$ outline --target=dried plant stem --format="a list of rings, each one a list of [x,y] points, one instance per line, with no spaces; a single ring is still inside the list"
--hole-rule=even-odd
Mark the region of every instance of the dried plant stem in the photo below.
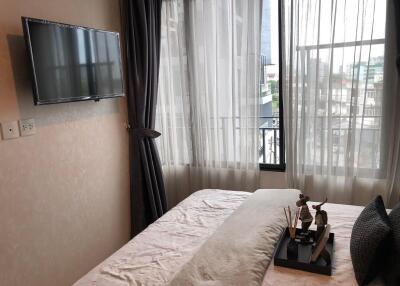
[[[297,209],[294,214],[293,221],[292,218],[292,212],[290,207],[289,205],[286,211],[286,209],[284,206],[284,211],[288,227],[290,237],[293,239],[295,238],[296,234],[296,229],[298,221],[300,214],[300,209]]]
[[[285,207],[284,210],[285,216],[286,218],[287,224],[289,227],[289,222],[288,218]]]

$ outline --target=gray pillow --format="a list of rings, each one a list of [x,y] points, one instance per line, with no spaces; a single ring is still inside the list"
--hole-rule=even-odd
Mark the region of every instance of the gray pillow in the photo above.
[[[378,197],[367,206],[366,206],[357,219],[353,227],[350,243],[350,251],[356,279],[359,285],[365,285],[373,280],[381,270],[383,258],[387,253],[387,240],[389,239],[391,232],[390,222],[381,196]]]
[[[389,217],[389,219],[391,223],[394,241],[395,246],[398,253],[400,253],[400,203],[390,212]]]
[[[400,285],[400,203],[389,213],[389,219],[391,224],[392,230],[392,242],[393,248],[390,253],[387,257],[384,274],[384,278],[387,285],[396,285],[396,286]]]

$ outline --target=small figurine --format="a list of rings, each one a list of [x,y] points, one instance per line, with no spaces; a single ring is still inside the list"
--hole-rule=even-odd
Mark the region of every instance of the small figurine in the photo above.
[[[316,243],[312,248],[312,254],[310,260],[311,263],[316,263],[320,256],[325,262],[327,266],[331,264],[331,255],[329,251],[326,248],[327,241],[329,240],[331,225],[327,224],[322,233],[319,239]]]
[[[315,223],[317,226],[317,230],[315,236],[315,241],[318,241],[325,229],[327,224],[328,224],[328,219],[327,212],[323,210],[321,210],[321,206],[325,204],[327,202],[327,198],[326,197],[325,201],[318,205],[312,205],[312,208],[316,210],[315,219]]]
[[[297,206],[301,208],[300,213],[300,215],[299,219],[301,220],[302,224],[302,234],[308,236],[308,230],[312,223],[313,219],[313,218],[309,210],[307,203],[309,201],[309,197],[302,194],[299,195],[299,199],[296,203]]]

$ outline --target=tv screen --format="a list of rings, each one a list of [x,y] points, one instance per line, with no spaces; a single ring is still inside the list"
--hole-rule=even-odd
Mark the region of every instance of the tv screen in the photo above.
[[[96,100],[119,96],[123,96],[123,79],[119,37],[119,33],[105,31],[35,19],[22,17],[25,39],[33,73],[34,104],[45,104],[85,100]]]

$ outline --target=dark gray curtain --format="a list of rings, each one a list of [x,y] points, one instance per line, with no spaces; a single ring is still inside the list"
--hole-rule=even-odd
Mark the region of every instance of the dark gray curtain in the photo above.
[[[400,72],[400,1],[398,0],[393,0],[394,2],[394,7],[396,30],[396,36],[397,42],[396,40],[397,46],[397,54],[396,63],[398,71]]]
[[[154,131],[157,96],[160,49],[160,38],[161,8],[162,0],[122,0],[122,7],[127,73],[127,91],[130,137],[131,191],[131,232],[133,237],[165,213],[167,209],[165,191],[160,160],[154,140],[160,133]]]

